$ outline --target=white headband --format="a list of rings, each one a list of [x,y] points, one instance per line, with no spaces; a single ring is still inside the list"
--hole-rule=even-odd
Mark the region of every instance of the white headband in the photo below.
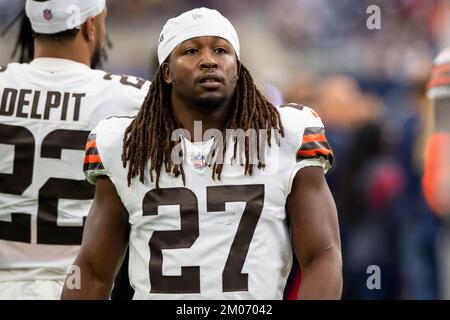
[[[47,34],[52,34],[72,29],[77,28],[82,24],[90,17],[94,17],[100,14],[105,7],[105,0],[51,0],[43,2],[39,2],[32,0],[26,0],[26,16],[30,19],[33,30],[38,33]]]
[[[238,57],[239,57],[240,46],[237,33],[233,26],[228,19],[221,15],[218,11],[205,8],[198,8],[186,12],[174,18],[168,20],[164,26],[159,38],[158,51],[158,58],[160,66],[176,47],[181,43],[191,38],[203,36],[217,36],[226,39],[233,47]]]

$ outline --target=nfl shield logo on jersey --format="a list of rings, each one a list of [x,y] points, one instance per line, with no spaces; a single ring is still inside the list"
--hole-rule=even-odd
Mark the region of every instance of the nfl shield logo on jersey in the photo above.
[[[205,165],[205,156],[203,154],[199,154],[195,156],[194,155],[194,159],[193,163],[195,168],[200,169],[204,167]]]
[[[43,17],[48,21],[52,19],[53,17],[52,11],[49,9],[45,9],[43,12]]]

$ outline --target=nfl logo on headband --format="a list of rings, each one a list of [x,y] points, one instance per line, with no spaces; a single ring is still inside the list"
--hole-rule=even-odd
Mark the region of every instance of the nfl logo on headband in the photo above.
[[[25,5],[25,13],[31,23],[32,30],[37,33],[44,34],[54,34],[78,27],[85,22],[90,17],[95,17],[100,14],[106,7],[106,0],[49,0],[45,1],[39,0],[26,0]]]
[[[52,18],[53,20],[53,15],[51,10],[49,9],[45,9],[43,12],[43,16],[45,20],[50,21]]]

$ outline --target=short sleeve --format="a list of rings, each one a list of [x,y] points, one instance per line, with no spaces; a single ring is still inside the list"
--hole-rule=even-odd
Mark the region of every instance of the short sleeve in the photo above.
[[[96,177],[99,176],[108,175],[108,173],[104,166],[99,153],[97,146],[97,134],[94,129],[90,134],[87,141],[85,150],[85,154],[83,166],[84,173],[86,178],[89,183],[94,184],[96,183]]]
[[[308,167],[321,167],[325,173],[332,167],[334,154],[326,136],[325,128],[318,114],[312,109],[308,107],[298,105],[294,106],[289,105],[290,109],[289,114],[285,114],[286,124],[290,127],[290,131],[295,133],[294,139],[295,139],[296,147],[291,149],[295,158],[295,163],[291,168],[288,187],[288,193],[290,193],[293,181],[299,170]]]
[[[331,148],[327,140],[325,133],[325,128],[322,126],[318,126],[316,127],[309,127],[305,128],[304,133],[302,139],[302,143],[299,149],[296,154],[296,159],[297,163],[305,162],[310,163],[317,162],[318,166],[323,166],[326,171],[332,166],[333,162],[333,153]]]
[[[446,96],[447,98],[450,94],[450,48],[447,48],[439,54],[434,63],[431,73],[430,78],[427,84],[427,95],[429,99],[435,99],[441,96]]]

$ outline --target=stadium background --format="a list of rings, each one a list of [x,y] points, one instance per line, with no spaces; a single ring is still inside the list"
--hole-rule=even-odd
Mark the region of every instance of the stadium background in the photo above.
[[[428,106],[425,95],[425,85],[430,73],[433,58],[444,47],[450,45],[450,0],[396,0],[388,1],[366,0],[242,0],[236,1],[162,0],[108,0],[107,32],[114,45],[108,52],[109,58],[103,69],[111,72],[131,74],[151,79],[156,67],[156,46],[161,27],[168,18],[195,7],[204,6],[218,9],[233,22],[240,36],[242,61],[249,67],[260,86],[275,103],[283,101],[300,103],[313,107],[321,116],[326,126],[328,138],[335,153],[335,165],[327,177],[338,206],[340,220],[344,266],[344,299],[449,299],[448,290],[450,280],[443,277],[443,255],[446,245],[443,235],[447,222],[433,214],[425,203],[420,184],[424,141],[425,117]],[[0,28],[4,28],[23,6],[23,1],[0,0]],[[0,40],[0,66],[9,63],[18,30],[16,26]],[[378,265],[381,271],[381,290],[369,290],[366,285],[367,269],[371,265]],[[370,15],[366,11],[368,6],[376,4],[381,8],[381,30],[369,30],[365,24]]]

